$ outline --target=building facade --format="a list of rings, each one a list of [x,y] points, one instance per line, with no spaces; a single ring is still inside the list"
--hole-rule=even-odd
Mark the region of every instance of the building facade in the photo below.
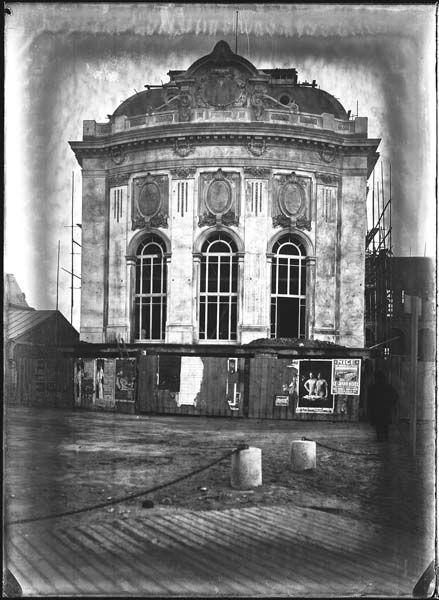
[[[98,344],[121,338],[130,343],[156,342],[193,344],[214,343],[245,344],[259,338],[296,338],[328,340],[349,347],[364,347],[364,269],[366,222],[366,182],[377,157],[378,140],[367,138],[367,118],[350,118],[338,100],[312,83],[299,83],[295,69],[259,70],[244,58],[233,53],[225,42],[219,42],[211,54],[196,61],[187,71],[169,71],[170,83],[150,88],[124,101],[105,124],[85,120],[83,140],[70,143],[82,168],[83,187],[81,340]]]
[[[153,85],[122,102],[106,123],[84,120],[82,141],[69,142],[82,168],[82,287],[80,339],[88,344],[87,361],[77,363],[77,378],[87,373],[88,399],[76,398],[76,404],[91,407],[97,404],[96,377],[102,379],[106,351],[114,391],[99,397],[100,406],[132,403],[123,410],[270,417],[295,418],[299,393],[308,398],[303,386],[317,368],[325,372],[326,384],[331,376],[331,360],[364,356],[364,295],[367,180],[377,160],[378,140],[367,137],[367,117],[351,118],[337,99],[317,87],[316,81],[299,83],[296,69],[260,69],[232,51],[223,40],[185,71],[169,71],[169,83]],[[357,419],[359,402],[339,392],[319,403],[320,412]],[[131,385],[129,396],[118,394],[118,376],[125,368]],[[124,357],[136,362],[136,376],[122,361]],[[310,360],[326,361],[316,366]],[[314,417],[317,409],[307,406]]]

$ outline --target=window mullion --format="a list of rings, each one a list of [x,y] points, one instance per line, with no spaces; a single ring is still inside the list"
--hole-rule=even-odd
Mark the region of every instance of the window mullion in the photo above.
[[[219,340],[220,338],[219,333],[220,311],[220,257],[218,256],[216,257],[217,271],[217,278],[216,301],[217,314],[216,321],[216,339]]]

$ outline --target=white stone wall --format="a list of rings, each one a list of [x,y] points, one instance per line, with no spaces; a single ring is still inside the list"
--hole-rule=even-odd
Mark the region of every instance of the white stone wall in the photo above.
[[[239,286],[238,343],[247,343],[254,339],[270,336],[270,284],[269,241],[283,230],[272,227],[273,177],[276,173],[295,173],[310,180],[310,208],[311,230],[301,230],[300,234],[306,239],[310,257],[308,271],[308,337],[333,341],[353,347],[364,345],[364,265],[366,222],[366,158],[335,159],[330,165],[321,160],[316,150],[273,144],[268,146],[261,158],[255,158],[244,145],[195,146],[186,158],[177,157],[172,148],[132,151],[119,168],[106,159],[92,159],[83,163],[83,217],[81,339],[92,342],[114,341],[117,336],[129,342],[132,333],[130,327],[133,267],[127,263],[127,255],[133,254],[132,239],[139,239],[139,230],[133,231],[131,226],[132,180],[134,176],[164,174],[169,178],[169,211],[168,228],[158,229],[170,240],[171,250],[168,266],[168,283],[166,343],[193,343],[198,341],[198,270],[195,249],[196,240],[208,227],[198,227],[198,185],[200,173],[219,169],[240,173],[240,225],[230,227],[239,237],[243,245]],[[271,177],[249,175],[245,169],[261,165],[265,169],[271,169]],[[131,179],[124,185],[108,184],[115,173],[131,174]],[[260,186],[261,195],[257,212],[251,195],[252,184]],[[191,169],[189,176],[176,175],[176,168]]]

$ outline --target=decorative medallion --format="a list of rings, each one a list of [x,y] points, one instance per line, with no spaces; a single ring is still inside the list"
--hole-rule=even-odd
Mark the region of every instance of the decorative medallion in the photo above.
[[[198,226],[219,224],[236,225],[239,223],[239,202],[240,178],[238,173],[224,173],[220,167],[216,172],[200,173],[199,196],[199,207],[198,211],[199,217]]]
[[[174,151],[177,155],[181,157],[185,157],[187,156],[194,151],[194,146],[185,139],[183,140],[176,139],[174,147]]]
[[[197,104],[204,106],[211,106],[219,108],[223,108],[231,105],[236,106],[243,106],[247,98],[245,82],[235,75],[233,69],[229,68],[216,68],[209,71],[198,80],[196,87],[196,94]]]
[[[134,179],[133,194],[133,209],[132,228],[167,227],[168,207],[168,180],[167,176],[159,175],[151,175],[149,172],[146,177],[138,178]]]
[[[114,164],[119,165],[123,163],[125,161],[126,157],[124,150],[122,150],[119,146],[115,146],[110,149],[110,154],[111,158],[114,163]]]
[[[206,206],[210,212],[216,215],[221,215],[225,213],[230,209],[232,201],[232,196],[230,184],[223,176],[221,170],[219,170],[214,179],[209,185],[206,195]]]
[[[265,139],[253,139],[247,144],[247,148],[249,152],[255,156],[259,157],[260,156],[265,152],[266,148],[266,144]]]
[[[147,217],[151,218],[153,216],[160,210],[161,204],[160,190],[157,184],[153,181],[146,183],[142,188],[138,200],[138,205],[139,211],[143,217]]]
[[[272,203],[272,213],[273,227],[288,227],[307,228],[311,226],[308,217],[310,210],[311,181],[309,177],[299,176],[294,171],[288,174],[282,174],[274,176],[274,185],[276,201]]]
[[[303,211],[305,202],[303,188],[298,183],[288,182],[282,186],[279,198],[279,203],[282,213],[288,217],[296,216]]]

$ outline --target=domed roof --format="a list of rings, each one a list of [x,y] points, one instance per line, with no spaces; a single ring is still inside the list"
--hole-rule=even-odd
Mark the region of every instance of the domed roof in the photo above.
[[[233,102],[241,91],[259,85],[264,85],[268,106],[271,98],[272,108],[282,108],[292,102],[296,103],[300,112],[320,115],[327,112],[335,117],[346,120],[348,116],[342,104],[333,96],[327,92],[316,87],[315,83],[297,83],[297,74],[295,69],[274,69],[258,70],[246,59],[234,53],[226,42],[222,41],[217,43],[212,53],[201,58],[191,65],[187,71],[169,71],[170,82],[162,86],[153,87],[129,97],[113,113],[112,118],[124,115],[130,118],[159,110],[169,110],[177,107],[167,103],[172,96],[178,96],[183,86],[189,86],[194,99],[194,106],[209,106],[212,95],[205,87],[211,85],[214,77],[223,77],[224,88],[229,90]]]

